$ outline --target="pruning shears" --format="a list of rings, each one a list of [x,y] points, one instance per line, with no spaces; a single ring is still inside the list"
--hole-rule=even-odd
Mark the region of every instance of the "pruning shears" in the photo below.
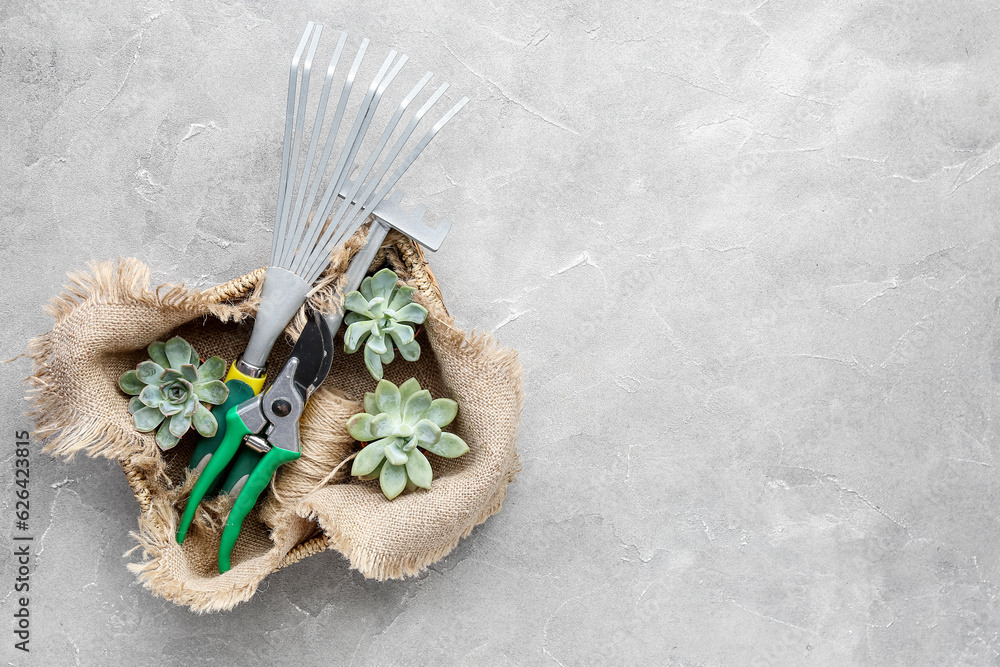
[[[205,466],[192,490],[179,525],[176,542],[183,543],[200,502],[234,458],[237,458],[223,485],[236,499],[226,521],[219,549],[219,571],[225,572],[231,569],[231,556],[243,523],[279,466],[300,458],[299,421],[307,401],[329,374],[333,357],[333,333],[327,319],[313,311],[288,359],[269,389],[230,408],[226,414],[226,432],[216,451]]]

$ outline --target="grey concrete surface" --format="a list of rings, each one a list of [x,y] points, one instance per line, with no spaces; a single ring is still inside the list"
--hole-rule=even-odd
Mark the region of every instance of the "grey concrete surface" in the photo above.
[[[413,71],[430,68],[473,101],[404,180],[411,199],[455,220],[454,231],[432,263],[460,326],[489,331],[522,354],[527,394],[519,442],[524,465],[503,509],[427,573],[403,582],[368,582],[331,551],[271,576],[254,600],[227,614],[199,617],[147,593],[126,569],[137,507],[120,472],[106,461],[33,459],[32,653],[13,651],[13,559],[4,558],[2,664],[31,665],[452,665],[986,665],[1000,657],[997,381],[1000,240],[996,230],[1000,152],[1000,12],[993,1],[738,0],[602,2],[245,2],[177,0],[42,3],[8,0],[0,5],[0,278],[0,358],[14,357],[52,322],[40,309],[71,271],[91,260],[136,255],[153,265],[157,280],[213,285],[267,262],[280,150],[286,60],[309,18],[410,54]],[[24,358],[0,366],[2,530],[6,551],[13,535],[12,434],[22,427]]]

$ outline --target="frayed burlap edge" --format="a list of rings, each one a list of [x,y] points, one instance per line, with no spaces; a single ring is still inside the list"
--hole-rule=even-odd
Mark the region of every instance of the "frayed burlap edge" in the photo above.
[[[126,556],[138,550],[142,551],[142,561],[135,563],[127,563],[127,567],[147,589],[172,602],[189,607],[195,613],[207,613],[227,611],[248,600],[255,594],[262,580],[252,581],[239,586],[222,586],[221,577],[202,582],[203,588],[179,582],[172,568],[170,545],[162,539],[177,532],[177,515],[172,502],[165,495],[150,496],[148,508],[140,515],[138,529],[129,533],[137,545],[126,552]],[[260,564],[273,572],[327,549],[328,543],[326,536],[321,534],[290,548],[283,556],[276,549],[273,557]],[[287,541],[283,530],[279,528],[271,535],[275,542]],[[193,486],[196,476],[190,474],[184,486],[185,494]],[[220,505],[230,502],[227,498],[221,497],[203,502]]]
[[[34,436],[46,442],[43,452],[70,458],[84,450],[90,455],[131,462],[132,466],[144,471],[158,471],[159,452],[151,447],[134,432],[101,423],[98,418],[67,407],[55,387],[52,366],[55,362],[53,344],[69,317],[90,305],[138,304],[167,312],[186,312],[195,307],[203,308],[223,321],[243,319],[254,304],[249,300],[236,306],[231,299],[246,295],[259,278],[256,272],[209,290],[199,291],[180,285],[163,285],[151,290],[149,266],[134,258],[121,258],[116,262],[92,262],[87,265],[90,272],[71,272],[63,293],[58,295],[43,309],[57,320],[51,330],[32,339],[28,345],[28,355],[34,362],[34,373],[26,380],[29,386],[26,397],[34,407],[26,414],[35,424]]]
[[[501,509],[509,486],[521,469],[520,457],[515,450],[512,466],[508,469],[492,499],[458,536],[433,551],[422,553],[419,557],[378,554],[372,554],[357,545],[335,525],[329,524],[313,512],[299,513],[301,518],[317,522],[322,528],[330,548],[338,551],[349,560],[350,566],[369,578],[378,580],[397,579],[418,574],[448,554],[477,527]],[[454,320],[444,308],[443,303],[424,298],[420,299],[443,329],[436,332],[441,344],[448,344],[467,356],[486,356],[499,361],[494,370],[515,377],[514,390],[517,410],[519,414],[523,407],[523,373],[516,350],[504,347],[485,333],[475,331],[468,333],[454,327]],[[440,295],[436,282],[431,274],[426,284],[434,288],[423,294]]]

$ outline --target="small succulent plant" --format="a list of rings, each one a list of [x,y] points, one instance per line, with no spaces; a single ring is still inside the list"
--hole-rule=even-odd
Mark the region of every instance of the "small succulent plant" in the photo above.
[[[422,306],[411,301],[415,288],[407,286],[397,286],[398,276],[390,269],[382,269],[372,276],[364,279],[360,286],[360,290],[346,294],[345,303],[347,329],[344,338],[344,351],[349,354],[355,353],[363,343],[365,365],[373,377],[380,380],[383,376],[383,366],[394,359],[393,342],[398,349],[402,357],[408,361],[416,361],[420,354],[419,344],[414,339],[415,333],[412,325],[422,324],[426,319],[428,311]]]
[[[429,391],[421,389],[417,381],[412,378],[398,387],[386,380],[380,380],[374,393],[366,393],[364,400],[365,412],[354,415],[347,421],[347,431],[357,440],[368,443],[358,454],[353,463],[351,474],[362,479],[379,479],[382,492],[390,501],[405,489],[430,488],[433,474],[430,464],[421,449],[446,458],[456,458],[470,450],[463,440],[453,433],[442,432],[441,428],[451,423],[457,414],[458,406],[454,400],[444,398],[432,399]]]
[[[119,380],[119,386],[126,393],[133,396],[128,405],[135,427],[139,432],[148,432],[157,428],[156,443],[164,450],[174,447],[193,424],[200,435],[208,438],[216,434],[218,423],[205,404],[223,404],[228,397],[229,389],[221,380],[226,368],[225,362],[218,356],[212,357],[202,364],[195,349],[181,337],[174,337],[166,342],[154,342],[146,349],[152,360],[139,363],[136,369],[127,371]]]

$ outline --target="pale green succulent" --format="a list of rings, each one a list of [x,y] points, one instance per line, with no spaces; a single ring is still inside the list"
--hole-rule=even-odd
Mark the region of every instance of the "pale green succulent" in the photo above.
[[[382,492],[390,501],[405,489],[430,488],[433,474],[429,461],[421,449],[446,458],[456,458],[467,452],[470,447],[454,433],[442,432],[441,428],[451,423],[457,415],[458,405],[454,400],[444,398],[432,399],[429,391],[421,389],[417,381],[412,378],[398,387],[386,380],[380,380],[374,393],[366,393],[364,401],[365,412],[354,415],[347,421],[347,430],[357,441],[368,442],[358,454],[353,463],[351,474],[362,479],[379,479]]]
[[[383,366],[394,359],[393,342],[398,349],[402,357],[408,361],[416,361],[420,355],[420,346],[414,339],[415,334],[413,325],[423,324],[429,312],[422,306],[412,302],[412,295],[417,290],[408,286],[397,286],[398,276],[390,269],[382,269],[373,276],[365,278],[358,291],[348,293],[345,299],[346,323],[347,327],[344,337],[344,351],[349,354],[356,352],[363,342],[365,347],[364,358],[366,366],[373,377],[380,380],[383,376]]]
[[[156,341],[146,349],[152,360],[141,362],[135,370],[128,371],[120,377],[119,386],[126,393],[134,396],[128,406],[136,429],[146,433],[157,428],[156,443],[164,450],[174,447],[192,425],[204,437],[214,436],[218,426],[217,420],[205,404],[221,405],[228,398],[229,389],[221,380],[226,370],[225,362],[217,355],[201,364],[197,353],[191,345],[181,337],[174,337],[165,343]]]

